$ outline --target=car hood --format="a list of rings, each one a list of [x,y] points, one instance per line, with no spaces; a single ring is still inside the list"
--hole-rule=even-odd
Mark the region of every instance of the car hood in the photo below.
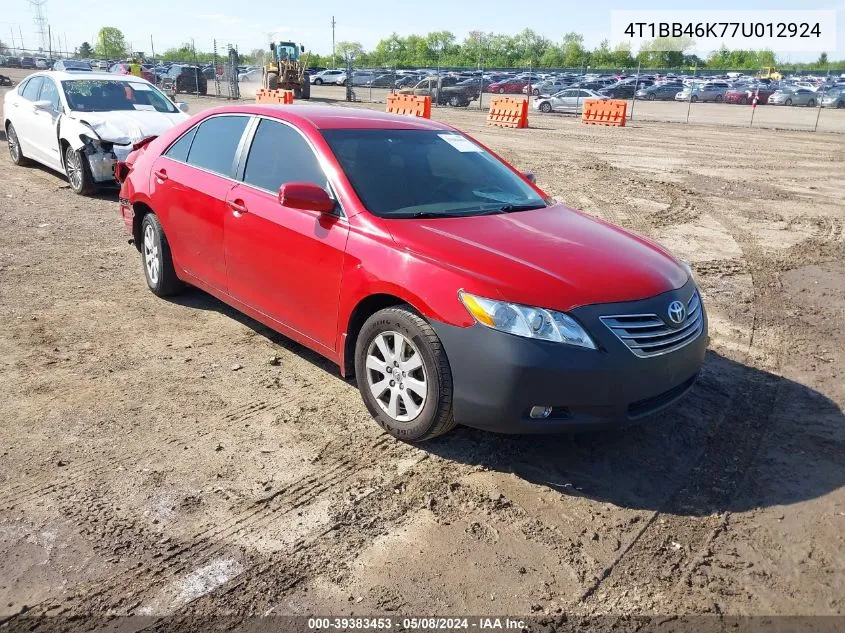
[[[581,305],[644,299],[682,286],[688,279],[687,273],[668,252],[651,242],[600,220],[560,205],[536,210],[486,216],[416,220],[398,219],[384,221],[397,244],[437,265],[446,266],[476,279],[480,288],[493,298],[565,311]]]
[[[68,116],[75,120],[85,123],[94,130],[101,139],[119,144],[128,144],[137,142],[150,136],[157,136],[190,117],[183,112],[167,113],[145,110],[122,110],[106,112],[73,112]]]

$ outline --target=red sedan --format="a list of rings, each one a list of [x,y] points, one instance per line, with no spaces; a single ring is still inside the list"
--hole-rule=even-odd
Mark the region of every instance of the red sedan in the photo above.
[[[365,405],[385,431],[410,442],[433,437],[461,424],[505,432],[545,432],[637,420],[674,402],[690,389],[702,364],[707,343],[707,319],[691,270],[661,247],[593,217],[563,206],[483,145],[447,125],[429,120],[339,107],[235,105],[208,110],[134,150],[117,169],[122,217],[141,254],[147,285],[157,296],[171,295],[190,285],[201,289],[338,364],[342,375],[355,375]]]
[[[127,75],[131,74],[131,70],[129,64],[123,63],[116,63],[109,70],[109,72],[123,75]],[[142,78],[154,84],[156,83],[156,76],[151,72],[142,68],[140,72]]]
[[[528,84],[528,80],[520,79],[509,79],[490,84],[487,89],[489,93],[506,94],[521,94],[523,90]]]
[[[748,104],[752,104],[756,91],[748,89],[731,89],[724,94],[723,99],[724,103],[740,104],[744,105]],[[757,105],[763,105],[767,104],[769,96],[776,91],[769,89],[759,89]]]

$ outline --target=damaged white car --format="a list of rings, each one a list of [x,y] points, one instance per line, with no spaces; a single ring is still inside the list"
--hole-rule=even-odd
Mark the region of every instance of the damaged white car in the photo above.
[[[186,103],[174,103],[150,83],[140,77],[99,73],[82,73],[49,71],[30,75],[14,90],[7,92],[4,103],[4,127],[13,163],[20,165],[32,160],[66,174],[73,190],[79,194],[91,194],[98,186],[115,184],[114,170],[116,162],[125,158],[136,145],[158,135],[188,118]]]

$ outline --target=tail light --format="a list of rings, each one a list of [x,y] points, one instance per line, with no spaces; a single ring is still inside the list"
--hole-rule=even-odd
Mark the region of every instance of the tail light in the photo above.
[[[115,165],[115,178],[119,183],[123,183],[127,177],[129,173],[130,169],[130,165],[127,163],[122,161],[118,161]]]

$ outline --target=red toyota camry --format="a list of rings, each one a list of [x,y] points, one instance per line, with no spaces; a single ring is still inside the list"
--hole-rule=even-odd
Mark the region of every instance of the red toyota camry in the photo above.
[[[146,281],[155,295],[170,295],[191,284],[336,362],[344,376],[354,374],[366,405],[381,427],[409,442],[431,438],[461,424],[503,432],[542,432],[594,427],[637,420],[671,404],[690,389],[703,362],[707,340],[707,317],[689,267],[655,244],[556,202],[485,146],[449,126],[433,121],[340,107],[240,105],[210,109],[136,149],[116,171],[122,181],[120,210],[142,258]]]

